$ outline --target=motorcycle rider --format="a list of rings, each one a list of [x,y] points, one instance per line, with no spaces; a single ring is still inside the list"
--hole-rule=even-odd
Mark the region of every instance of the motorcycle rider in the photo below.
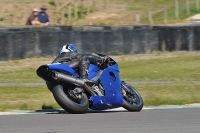
[[[86,83],[88,80],[88,71],[90,63],[96,64],[99,65],[102,63],[103,63],[104,58],[102,58],[96,54],[81,54],[77,53],[77,47],[73,44],[67,44],[62,46],[60,51],[60,55],[58,55],[52,63],[62,63],[71,64],[73,68],[79,68],[79,72],[80,78],[82,78]]]

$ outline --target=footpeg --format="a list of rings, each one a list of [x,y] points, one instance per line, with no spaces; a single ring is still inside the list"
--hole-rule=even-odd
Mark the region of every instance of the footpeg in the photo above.
[[[82,93],[83,91],[83,89],[79,87],[77,87],[73,90],[75,94]]]

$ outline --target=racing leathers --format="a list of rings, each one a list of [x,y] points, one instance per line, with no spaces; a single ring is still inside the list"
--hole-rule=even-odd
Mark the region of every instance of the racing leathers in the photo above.
[[[85,79],[87,79],[88,75],[88,71],[90,63],[94,64],[98,64],[102,63],[102,58],[96,54],[81,54],[73,52],[63,52],[65,53],[61,53],[59,56],[58,55],[52,63],[65,63],[69,65],[73,68],[78,68],[79,70],[80,78]]]

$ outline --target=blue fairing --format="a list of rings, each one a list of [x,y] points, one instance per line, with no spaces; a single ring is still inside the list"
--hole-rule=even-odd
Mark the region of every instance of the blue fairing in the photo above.
[[[93,101],[93,105],[92,105],[91,109],[97,110],[101,110],[114,108],[121,107],[123,103],[123,99],[120,86],[120,82],[119,69],[117,64],[114,65],[109,67],[104,70],[100,77],[100,82],[101,84],[105,90],[105,96],[91,96],[90,99],[91,100]],[[79,76],[77,72],[73,69],[67,65],[58,63],[54,64],[48,64],[49,69],[58,71],[62,71],[67,72],[73,75],[78,77]],[[93,78],[100,72],[99,68],[95,65],[94,64],[90,64],[89,68],[89,72],[88,79],[92,79]]]
[[[98,74],[99,70],[98,66],[93,64],[90,64],[89,69],[88,79],[90,80]]]
[[[91,108],[95,110],[99,110],[108,109],[114,108],[121,107],[123,103],[123,100],[120,85],[120,79],[118,65],[116,64],[114,65],[109,67],[105,69],[100,78],[100,82],[104,88],[105,90],[105,96],[93,96],[90,98],[93,102],[93,106]]]
[[[78,77],[79,76],[77,72],[69,66],[65,64],[57,63],[53,63],[55,64],[48,64],[49,69],[51,70],[62,71],[67,72],[73,75]]]

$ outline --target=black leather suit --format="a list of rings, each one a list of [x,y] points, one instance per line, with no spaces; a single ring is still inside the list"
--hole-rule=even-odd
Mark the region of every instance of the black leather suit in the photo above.
[[[101,63],[102,60],[100,56],[93,54],[87,54],[87,55],[75,53],[73,52],[64,52],[66,53],[62,53],[57,57],[55,59],[52,63],[65,63],[72,67],[73,68],[79,68],[79,70],[80,78],[87,79],[88,75],[89,64],[92,63],[94,64]]]

